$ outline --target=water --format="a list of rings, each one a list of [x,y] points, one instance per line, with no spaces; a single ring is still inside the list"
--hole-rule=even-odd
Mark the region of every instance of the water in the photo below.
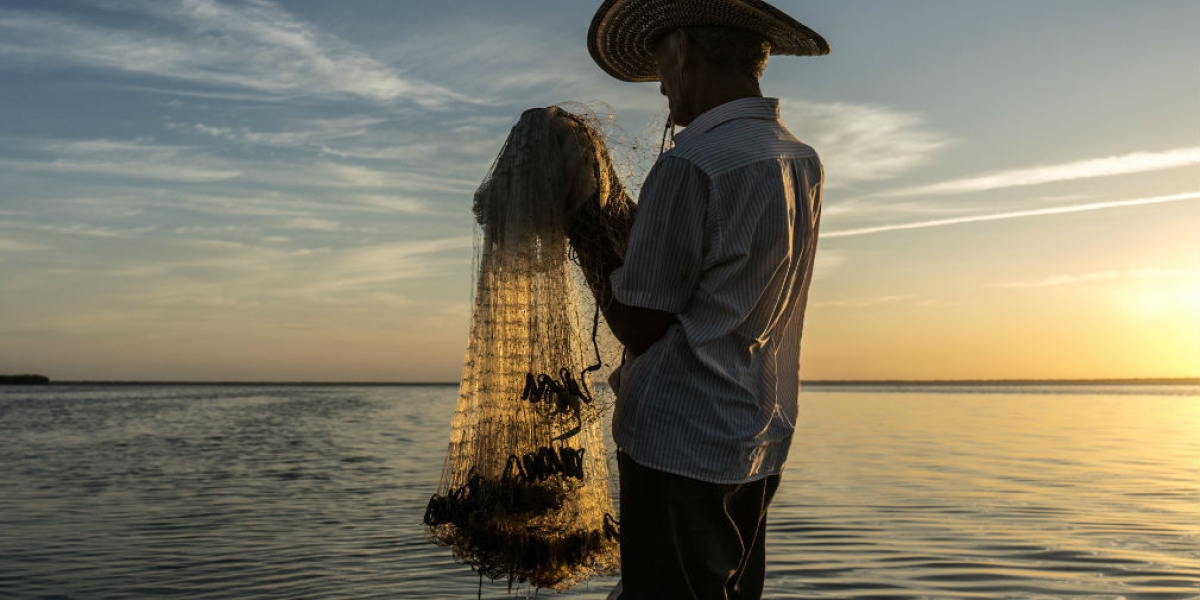
[[[440,472],[456,391],[453,387],[90,387],[0,388],[0,598],[475,598],[479,578],[424,538],[420,518]],[[1175,599],[1200,597],[1200,391],[1193,387],[809,388],[802,395],[802,425],[770,520],[768,598],[1014,598]],[[564,594],[562,598],[602,599],[613,581],[609,577]],[[484,585],[484,598],[508,598],[504,583]]]

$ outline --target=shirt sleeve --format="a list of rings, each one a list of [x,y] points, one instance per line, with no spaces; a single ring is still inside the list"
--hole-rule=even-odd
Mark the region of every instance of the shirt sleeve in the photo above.
[[[648,176],[641,192],[624,265],[613,272],[611,279],[615,298],[626,305],[679,314],[685,309],[696,289],[701,276],[704,262],[704,234],[710,184],[707,176],[692,162],[668,156],[659,161]]]

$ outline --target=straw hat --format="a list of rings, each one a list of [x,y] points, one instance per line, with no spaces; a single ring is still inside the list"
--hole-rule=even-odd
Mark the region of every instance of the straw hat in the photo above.
[[[588,35],[588,49],[595,62],[608,73],[620,80],[635,82],[656,81],[658,77],[650,43],[660,35],[675,29],[692,26],[717,25],[746,29],[763,35],[771,42],[771,55],[815,56],[830,53],[830,46],[820,35],[773,6],[760,0],[605,0],[593,18]]]

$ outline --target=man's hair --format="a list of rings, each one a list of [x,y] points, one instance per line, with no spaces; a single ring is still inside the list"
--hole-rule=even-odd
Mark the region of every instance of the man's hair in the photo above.
[[[684,29],[690,41],[698,47],[708,61],[719,68],[742,75],[748,75],[758,79],[765,69],[771,48],[769,40],[760,34],[747,30],[725,26],[692,26]]]

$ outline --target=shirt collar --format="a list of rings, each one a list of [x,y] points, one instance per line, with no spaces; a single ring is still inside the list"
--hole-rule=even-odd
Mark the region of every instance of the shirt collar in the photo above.
[[[749,97],[731,101],[711,109],[697,117],[681,132],[675,136],[676,144],[682,143],[693,137],[710,131],[718,126],[733,120],[748,118],[777,121],[779,117],[779,102],[777,98]]]

